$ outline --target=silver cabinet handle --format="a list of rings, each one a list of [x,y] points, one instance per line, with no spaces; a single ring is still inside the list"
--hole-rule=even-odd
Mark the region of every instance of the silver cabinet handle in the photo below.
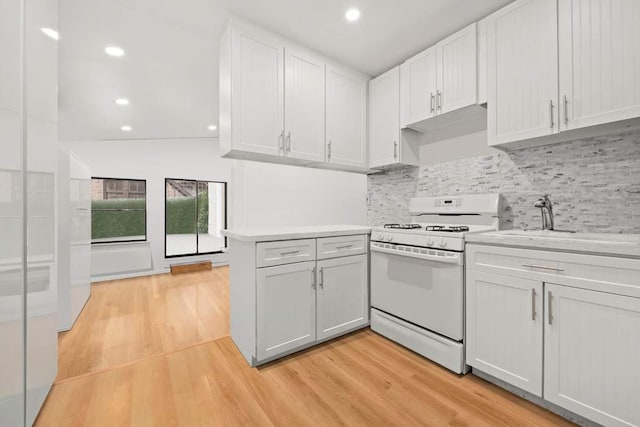
[[[324,286],[324,268],[322,267],[320,267],[320,271],[319,269],[320,275],[319,285],[323,290]]]
[[[353,244],[348,244],[350,245],[337,246],[337,248],[338,250],[350,248],[354,246]]]
[[[532,309],[531,320],[535,322],[536,312],[535,296],[536,296],[535,288],[532,288],[531,291],[531,305],[532,303],[531,311]]]
[[[398,158],[398,145],[397,141],[394,141],[394,159],[397,160]]]
[[[435,110],[434,104],[435,98],[433,92],[431,92],[430,97],[430,113],[433,114]]]
[[[437,90],[437,108],[440,112],[442,109],[442,92],[439,90]]]
[[[292,255],[296,254],[300,252],[300,250],[296,250],[292,251],[286,252],[281,252],[281,256]]]
[[[311,271],[311,281],[312,287],[315,291],[316,287],[316,269],[314,266]]]
[[[553,100],[550,100],[549,103],[550,122],[550,128],[553,129],[555,125],[554,121],[553,112],[554,107],[553,106]]]
[[[285,132],[284,129],[283,129],[279,137],[279,143],[278,148],[279,146],[279,153],[280,151],[284,152],[284,136]]]
[[[288,132],[286,140],[286,151],[290,153],[291,151],[291,132]]]
[[[550,291],[548,291],[548,324],[551,325],[552,325],[553,320],[552,309],[552,292]]]
[[[329,140],[327,150],[328,150],[327,155],[327,160],[330,160],[331,158],[331,147],[332,143],[331,140]]]
[[[563,268],[554,267],[544,266],[529,264],[522,264],[523,267],[538,269],[548,270],[560,272],[565,271]]]
[[[564,115],[564,124],[567,125],[568,123],[568,100],[566,95],[563,95],[563,99]]]

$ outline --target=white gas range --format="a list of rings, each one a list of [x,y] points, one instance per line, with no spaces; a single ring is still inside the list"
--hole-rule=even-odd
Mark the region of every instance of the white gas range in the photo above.
[[[499,194],[465,195],[439,197],[413,198],[410,202],[411,224],[391,224],[373,229],[371,237],[371,329],[458,373],[463,373],[467,370],[464,361],[464,256],[465,234],[497,230],[500,224],[501,198]]]

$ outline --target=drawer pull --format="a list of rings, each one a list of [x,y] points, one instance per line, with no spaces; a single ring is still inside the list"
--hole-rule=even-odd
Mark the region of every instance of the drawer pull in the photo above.
[[[531,320],[535,322],[536,312],[535,296],[536,296],[535,288],[532,288],[531,291],[531,299],[532,309]]]
[[[339,250],[346,249],[350,248],[354,246],[354,244],[351,244],[347,245],[337,246],[338,251]]]
[[[564,269],[556,267],[543,266],[530,264],[523,264],[522,266],[524,267],[538,269],[549,270],[553,271],[560,272],[564,271]]]
[[[293,255],[298,253],[301,251],[299,250],[295,250],[293,251],[285,252],[281,252],[281,256]]]
[[[552,325],[553,320],[552,309],[552,292],[550,291],[548,291],[548,324],[551,325]]]

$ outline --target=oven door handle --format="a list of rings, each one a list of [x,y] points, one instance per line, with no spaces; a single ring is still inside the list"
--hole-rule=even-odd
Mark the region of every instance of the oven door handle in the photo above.
[[[396,255],[400,256],[404,256],[436,262],[457,265],[463,265],[464,261],[463,254],[455,252],[449,252],[432,249],[427,249],[417,248],[423,250],[443,253],[456,254],[452,256],[442,256],[425,253],[417,253],[408,251],[378,247],[374,242],[371,242],[370,248],[372,252],[377,252]]]

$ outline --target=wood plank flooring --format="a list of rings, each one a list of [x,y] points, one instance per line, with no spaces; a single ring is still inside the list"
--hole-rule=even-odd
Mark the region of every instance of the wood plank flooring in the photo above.
[[[228,267],[222,267],[207,271],[173,276],[168,274],[96,283],[92,285],[92,295],[71,331],[59,334],[59,366],[57,381],[84,374],[110,368],[146,357],[176,350],[229,335],[229,318]]]
[[[552,414],[472,375],[458,376],[404,348],[366,329],[257,369],[249,367],[229,337],[225,337],[180,349],[176,344],[197,341],[205,333],[192,331],[189,339],[151,339],[153,353],[141,359],[97,372],[88,372],[58,381],[54,386],[36,422],[37,426],[121,426],[280,425],[303,426],[309,425],[426,426],[458,425],[477,426],[560,426],[572,424]],[[118,304],[129,307],[128,315],[144,319],[148,316],[137,312],[153,310],[154,293],[171,293],[172,282],[178,290],[184,283],[215,282],[227,288],[227,269],[180,276],[156,277],[150,281],[144,297],[134,297],[139,278],[123,287],[119,281],[104,287],[92,297],[94,304],[102,307],[103,315],[126,312]],[[77,359],[84,364],[88,350],[69,346],[61,357],[61,364],[72,367]],[[165,310],[176,309],[174,313],[165,312],[164,318],[193,318],[193,314],[184,314],[181,310],[198,304],[183,302],[167,305]],[[145,341],[144,337],[160,335],[158,331],[138,327],[137,332],[126,332],[127,342]],[[184,332],[186,319],[175,322],[150,322],[148,327],[169,330],[176,324]],[[208,314],[193,325],[195,329],[223,322],[212,314]],[[91,317],[83,315],[76,327],[92,329],[81,322],[107,321],[106,317],[96,316]],[[77,345],[87,345],[98,353],[105,353],[105,346],[99,346],[90,339]],[[130,354],[144,354],[145,345],[132,344]],[[125,332],[100,333],[94,336],[109,340]],[[171,298],[179,301],[193,301],[194,296],[189,297]],[[101,366],[105,366],[128,357],[117,357]],[[219,309],[217,315],[227,318],[226,309]],[[122,327],[122,323],[114,323],[112,327]]]

